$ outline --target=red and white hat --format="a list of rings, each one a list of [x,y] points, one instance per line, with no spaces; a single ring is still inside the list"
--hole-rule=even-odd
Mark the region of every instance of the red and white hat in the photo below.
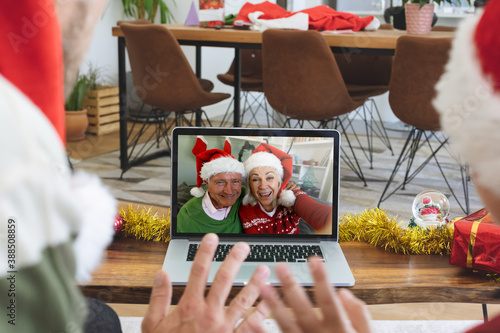
[[[476,175],[475,180],[495,193],[500,196],[500,126],[500,19],[500,0],[489,0],[483,11],[474,17],[464,20],[457,30],[456,35],[445,72],[436,86],[437,96],[433,102],[435,107],[441,115],[441,125],[444,132],[450,137],[453,146],[460,155],[464,162],[470,166]]]
[[[290,180],[292,176],[293,162],[292,157],[286,153],[276,148],[265,143],[261,143],[252,153],[248,159],[244,163],[246,173],[248,176],[252,169],[259,167],[270,167],[275,168],[281,181],[281,186],[280,191],[278,194],[278,204],[288,207],[291,207],[295,201],[295,196],[292,190],[285,190],[286,185]],[[250,190],[248,190],[243,200],[243,204],[255,205],[257,202]]]
[[[245,171],[242,163],[236,160],[231,154],[231,145],[228,137],[226,140],[224,146],[224,150],[214,149],[207,150],[207,142],[202,136],[198,136],[195,145],[192,150],[192,151],[196,158],[197,180],[197,187],[191,188],[190,194],[196,197],[202,197],[205,192],[201,187],[203,181],[207,181],[214,175],[220,173],[237,173],[241,174],[242,178],[245,177]]]

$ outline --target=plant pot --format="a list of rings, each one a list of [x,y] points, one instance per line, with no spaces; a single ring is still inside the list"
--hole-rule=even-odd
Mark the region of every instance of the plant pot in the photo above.
[[[433,16],[434,12],[434,4],[426,4],[420,8],[420,4],[416,3],[407,3],[405,6],[406,20],[406,24],[407,34],[426,34],[430,33],[431,29]]]
[[[85,130],[87,129],[88,125],[87,110],[86,109],[79,111],[65,111],[66,127],[66,139],[68,142],[77,141],[85,139]]]

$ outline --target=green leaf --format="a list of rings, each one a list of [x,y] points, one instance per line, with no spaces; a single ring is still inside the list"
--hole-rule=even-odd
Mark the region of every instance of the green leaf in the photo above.
[[[83,98],[86,94],[88,90],[88,82],[86,76],[80,76],[73,89],[68,100],[65,105],[65,109],[68,111],[77,111],[82,109]]]

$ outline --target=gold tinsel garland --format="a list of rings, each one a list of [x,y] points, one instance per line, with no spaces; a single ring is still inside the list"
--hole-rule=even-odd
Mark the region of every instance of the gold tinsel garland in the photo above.
[[[153,206],[146,210],[146,209],[133,208],[131,204],[125,209],[121,208],[119,213],[123,220],[123,226],[119,233],[123,237],[132,237],[139,240],[156,241],[161,241],[166,242],[170,240],[170,218],[168,213],[166,217],[163,213],[161,218],[159,217],[157,211],[153,212]]]
[[[399,221],[395,218],[388,216],[386,212],[376,208],[357,214],[346,214],[340,220],[340,230],[339,241],[363,241],[396,253],[409,254],[449,254],[453,235],[452,229],[448,227],[426,229],[418,228],[404,228],[404,221]],[[141,240],[170,241],[170,217],[164,215],[160,218],[157,213],[153,211],[153,207],[146,209],[133,208],[130,204],[127,209],[120,209],[120,215],[124,222],[120,232],[122,237],[131,237]]]
[[[339,241],[363,241],[383,248],[387,251],[392,251],[396,253],[409,254],[449,254],[451,249],[451,244],[453,236],[453,230],[448,226],[437,228],[424,229],[419,227],[409,228],[404,228],[404,222],[388,216],[385,211],[375,208],[374,209],[366,210],[360,214],[346,214],[340,219],[339,236]]]

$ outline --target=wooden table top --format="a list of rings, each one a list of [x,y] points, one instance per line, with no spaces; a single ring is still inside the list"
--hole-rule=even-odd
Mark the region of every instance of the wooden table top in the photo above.
[[[218,30],[211,28],[203,28],[195,26],[186,26],[182,24],[164,24],[178,40],[204,42],[218,42],[242,44],[262,44],[262,32],[229,28],[225,28]],[[323,36],[330,46],[369,49],[395,49],[397,40],[400,36],[408,34],[402,30],[389,30],[381,29],[376,31],[360,31],[350,34],[335,34],[327,32],[322,32]],[[440,38],[444,37],[451,38],[454,36],[454,32],[433,31],[429,34],[424,36],[431,38]],[[123,33],[119,27],[112,27],[112,35],[116,37],[123,37]]]
[[[467,269],[449,265],[449,256],[429,255],[406,255],[391,253],[366,243],[356,242],[348,242],[341,245],[357,283],[349,289],[368,304],[414,303],[423,302],[451,302],[500,304],[500,284],[487,277],[474,273]],[[80,287],[86,296],[97,298],[110,303],[127,303],[144,304],[148,303],[155,272],[161,269],[168,244],[164,243],[120,239],[114,241],[107,250],[104,264],[94,273],[92,282]],[[177,304],[184,288],[176,285],[173,289],[173,304]],[[234,287],[230,297],[235,295],[242,287]],[[313,299],[312,288],[307,288],[311,299]]]

